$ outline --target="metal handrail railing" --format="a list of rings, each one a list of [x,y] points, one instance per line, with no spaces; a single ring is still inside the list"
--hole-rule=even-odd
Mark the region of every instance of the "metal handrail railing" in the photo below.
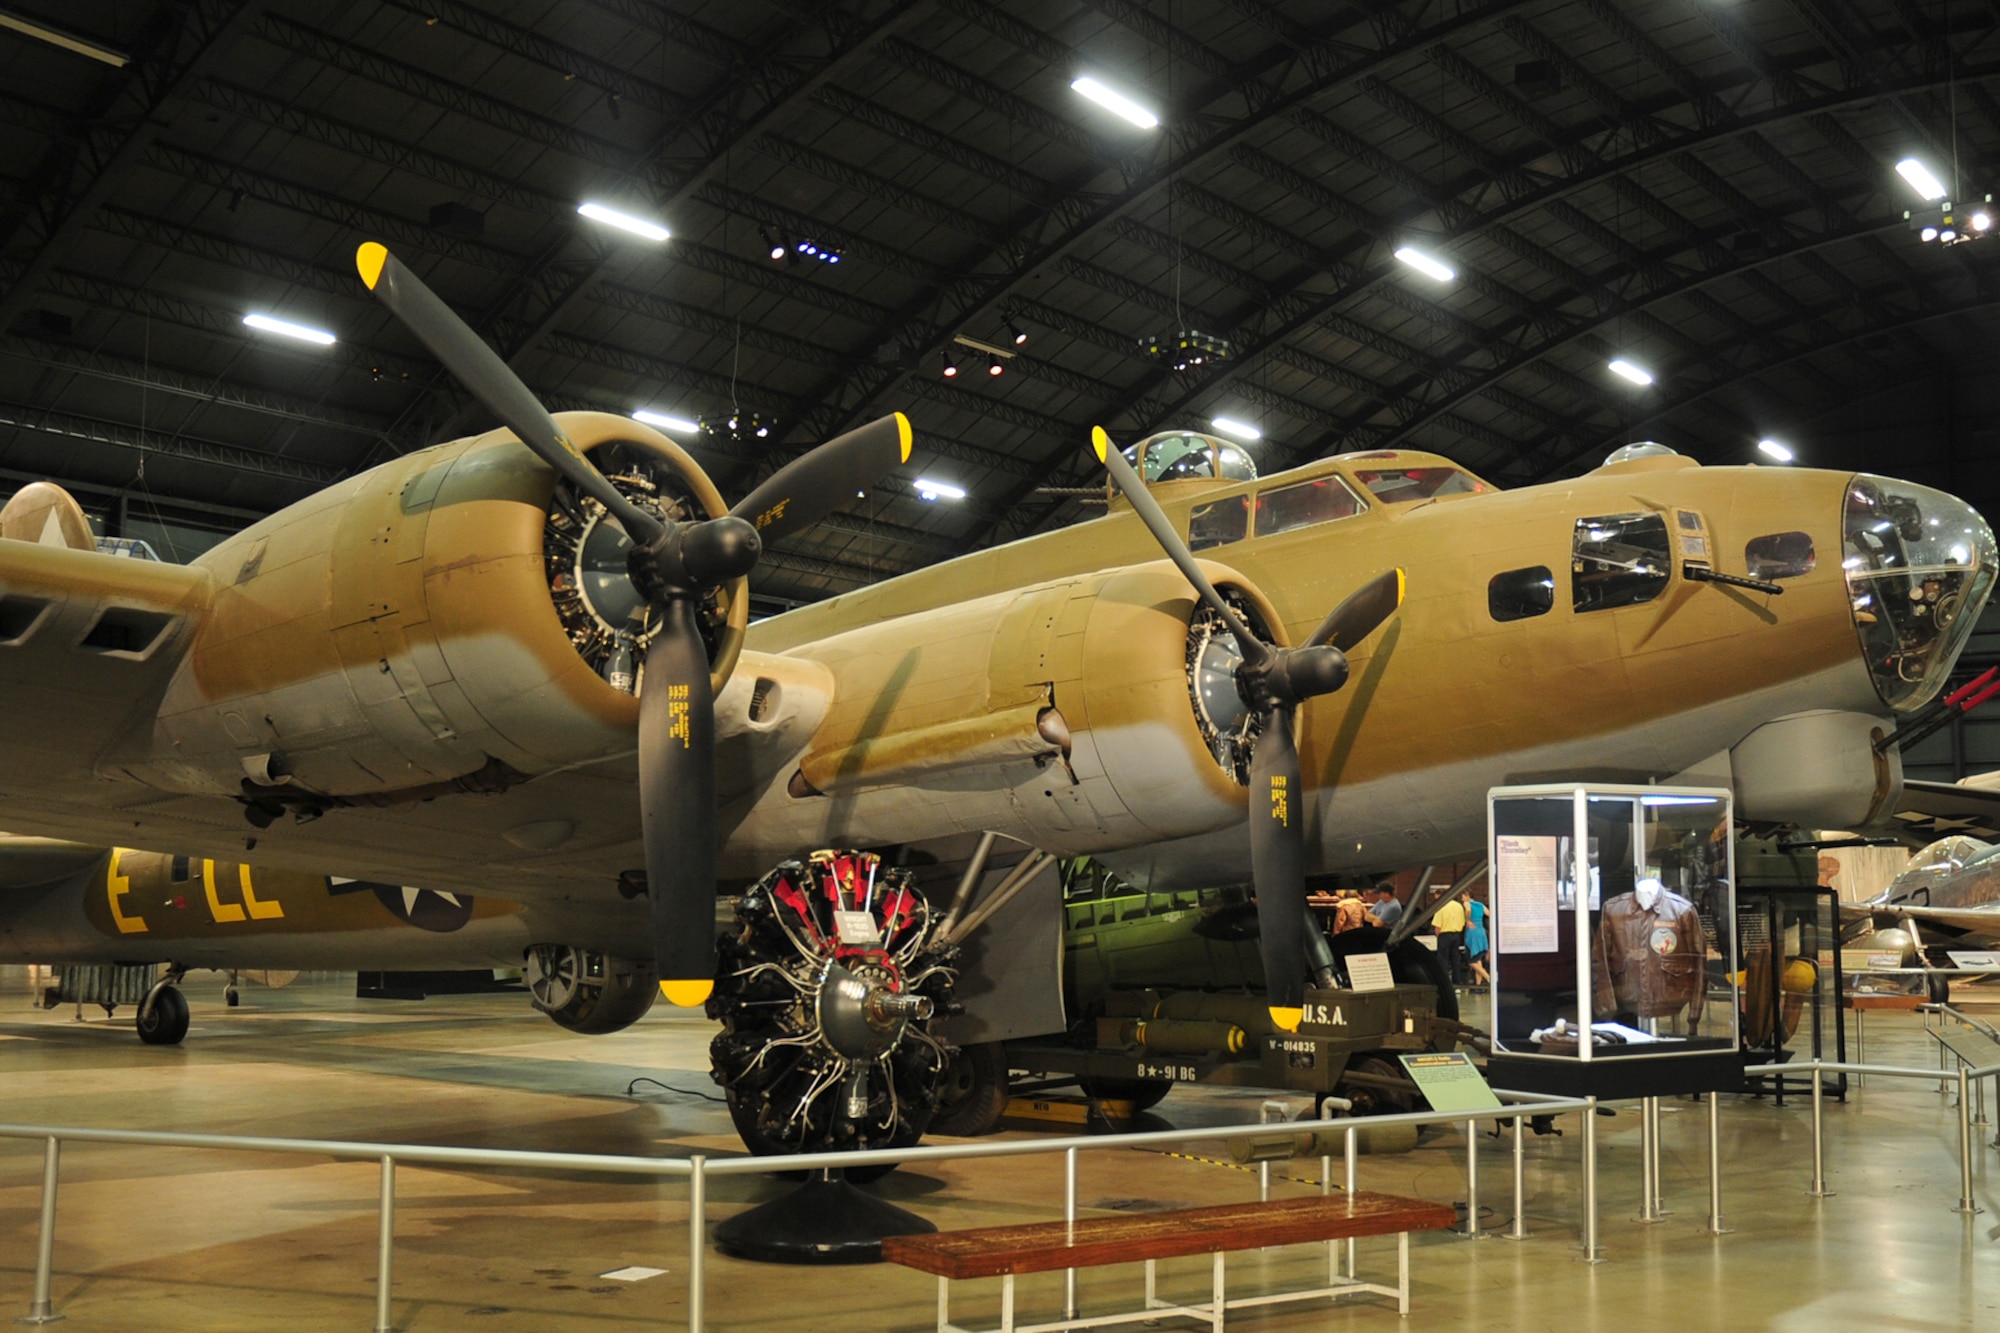
[[[1143,1133],[765,1157],[741,1156],[711,1162],[706,1154],[662,1158],[253,1136],[0,1124],[0,1137],[43,1141],[45,1154],[42,1211],[33,1302],[21,1323],[41,1324],[58,1321],[51,1298],[55,1225],[61,1143],[76,1142],[310,1155],[380,1162],[376,1333],[390,1333],[396,1163],[487,1166],[689,1178],[689,1329],[701,1333],[705,1315],[706,1197],[707,1177],[840,1168],[885,1163],[910,1164],[1061,1153],[1065,1156],[1065,1220],[1077,1220],[1078,1154],[1089,1150],[1156,1147],[1222,1139],[1341,1130],[1347,1192],[1357,1189],[1357,1130],[1458,1123],[1467,1126],[1468,1229],[1477,1227],[1477,1119],[1511,1120],[1514,1140],[1514,1237],[1525,1237],[1523,1119],[1578,1111],[1584,1115],[1585,1214],[1581,1225],[1586,1254],[1596,1253],[1595,1098],[1564,1098],[1495,1089],[1506,1106],[1474,1115],[1458,1112],[1414,1112],[1354,1119],[1324,1119],[1273,1124],[1265,1121]],[[1073,1317],[1076,1306],[1075,1273],[1066,1275],[1066,1305]],[[1331,1189],[1331,1156],[1322,1156],[1322,1190]],[[1355,1242],[1347,1241],[1348,1273],[1354,1272]]]
[[[1790,1071],[1794,1074],[1810,1070],[1812,1081],[1813,1183],[1808,1193],[1815,1197],[1828,1197],[1832,1192],[1825,1188],[1823,1103],[1824,1091],[1821,1073],[1847,1073],[1936,1082],[1957,1081],[1958,1091],[1960,1198],[1953,1211],[1968,1215],[1980,1211],[1973,1199],[1971,1091],[1972,1080],[2000,1076],[2000,1064],[1972,1068],[1963,1065],[1956,1071],[1824,1061],[1816,1058],[1808,1062],[1751,1066],[1744,1070],[1746,1076]]]

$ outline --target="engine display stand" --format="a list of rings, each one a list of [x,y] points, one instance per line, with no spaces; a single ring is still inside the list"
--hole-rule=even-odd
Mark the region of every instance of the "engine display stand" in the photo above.
[[[712,1234],[717,1248],[733,1257],[760,1262],[794,1264],[852,1264],[881,1262],[881,1240],[888,1236],[933,1233],[936,1225],[906,1210],[867,1194],[848,1182],[840,1169],[815,1171],[795,1189],[716,1225]]]

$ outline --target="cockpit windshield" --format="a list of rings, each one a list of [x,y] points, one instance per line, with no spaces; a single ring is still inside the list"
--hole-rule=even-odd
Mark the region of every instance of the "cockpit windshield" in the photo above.
[[[1849,591],[1851,612],[1874,683],[1884,702],[1901,711],[1918,707],[1938,692],[1979,616],[1995,579],[1995,538],[1985,521],[1969,505],[1939,491],[1861,473],[1850,482],[1843,507],[1843,567]]]
[[[1146,483],[1192,479],[1253,480],[1258,476],[1253,462],[1239,446],[1212,436],[1191,432],[1166,432],[1143,439],[1122,452]]]
[[[1388,504],[1409,503],[1445,496],[1483,493],[1490,489],[1486,484],[1458,468],[1447,465],[1433,465],[1356,471],[1356,477],[1374,496]]]

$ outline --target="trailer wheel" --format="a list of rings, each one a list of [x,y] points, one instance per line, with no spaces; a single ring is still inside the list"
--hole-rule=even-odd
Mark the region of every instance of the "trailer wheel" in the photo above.
[[[982,1043],[960,1048],[949,1062],[938,1090],[939,1103],[928,1124],[930,1132],[969,1137],[991,1133],[1000,1123],[1008,1101],[1008,1074],[1003,1047],[998,1043]]]

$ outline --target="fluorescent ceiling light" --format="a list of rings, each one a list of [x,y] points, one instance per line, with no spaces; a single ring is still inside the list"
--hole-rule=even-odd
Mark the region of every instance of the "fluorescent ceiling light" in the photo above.
[[[914,484],[916,490],[925,501],[933,501],[941,497],[956,500],[965,498],[966,490],[956,486],[926,478],[918,478]]]
[[[1757,447],[1760,452],[1780,463],[1791,463],[1795,456],[1791,449],[1775,439],[1765,438],[1758,442]]]
[[[1621,358],[1612,360],[1608,365],[1611,371],[1636,386],[1645,387],[1654,384],[1653,374],[1631,362]]]
[[[20,16],[0,11],[0,28],[6,28],[116,68],[121,68],[129,63],[129,57],[122,53]]]
[[[1156,128],[1159,124],[1158,116],[1118,92],[1085,75],[1073,81],[1071,85],[1073,90],[1138,127],[1146,129]]]
[[[1254,426],[1226,417],[1216,417],[1211,420],[1211,425],[1218,431],[1236,438],[1248,441],[1256,441],[1262,438],[1262,432]]]
[[[243,317],[244,325],[261,331],[323,346],[333,345],[336,341],[335,335],[326,331],[260,314],[250,314]]]
[[[588,218],[656,242],[664,241],[670,238],[669,230],[656,223],[592,202],[587,202],[578,206],[578,213]]]
[[[1915,158],[1907,158],[1898,162],[1895,169],[1902,178],[1925,199],[1934,201],[1944,199],[1946,192],[1945,188],[1923,162]]]
[[[1419,272],[1439,282],[1449,282],[1455,279],[1456,273],[1451,267],[1429,255],[1412,247],[1405,246],[1397,249],[1394,254],[1397,259]]]
[[[697,433],[700,428],[697,422],[641,409],[631,413],[633,419],[662,429],[687,433]]]

